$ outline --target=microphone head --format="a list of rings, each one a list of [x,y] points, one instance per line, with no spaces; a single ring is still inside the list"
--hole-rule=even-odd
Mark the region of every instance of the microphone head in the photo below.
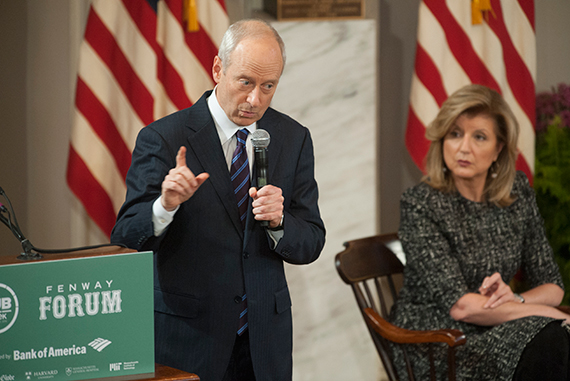
[[[270,142],[270,137],[269,133],[265,130],[261,129],[257,129],[257,130],[253,132],[251,140],[252,144],[254,148],[267,148]]]

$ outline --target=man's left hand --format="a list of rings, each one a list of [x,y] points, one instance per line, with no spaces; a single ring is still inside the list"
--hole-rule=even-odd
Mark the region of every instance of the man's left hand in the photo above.
[[[256,220],[261,221],[265,220],[269,222],[269,227],[272,229],[280,225],[283,214],[283,206],[284,198],[282,195],[282,190],[279,188],[268,184],[258,190],[254,187],[249,189],[249,195],[254,200],[252,204],[254,216]]]

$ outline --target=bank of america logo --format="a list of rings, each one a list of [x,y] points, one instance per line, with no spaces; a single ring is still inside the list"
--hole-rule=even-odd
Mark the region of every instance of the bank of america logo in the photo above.
[[[98,338],[87,344],[90,346],[99,352],[100,352],[113,342],[110,341],[102,338]]]

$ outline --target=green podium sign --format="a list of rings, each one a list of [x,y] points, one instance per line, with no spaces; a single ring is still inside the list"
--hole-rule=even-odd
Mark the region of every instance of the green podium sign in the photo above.
[[[28,262],[0,266],[0,381],[25,380],[79,380],[97,378],[116,377],[122,380],[140,378],[154,373],[153,277],[152,252],[142,252],[46,261]]]

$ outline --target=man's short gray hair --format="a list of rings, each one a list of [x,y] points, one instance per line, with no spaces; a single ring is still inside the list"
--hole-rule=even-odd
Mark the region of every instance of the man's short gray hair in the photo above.
[[[223,72],[231,65],[231,54],[242,40],[249,38],[254,38],[267,36],[268,34],[273,35],[279,46],[281,51],[283,66],[284,69],[286,59],[285,46],[283,41],[277,31],[266,21],[258,19],[244,19],[232,24],[225,33],[219,48],[218,55],[222,62]]]

